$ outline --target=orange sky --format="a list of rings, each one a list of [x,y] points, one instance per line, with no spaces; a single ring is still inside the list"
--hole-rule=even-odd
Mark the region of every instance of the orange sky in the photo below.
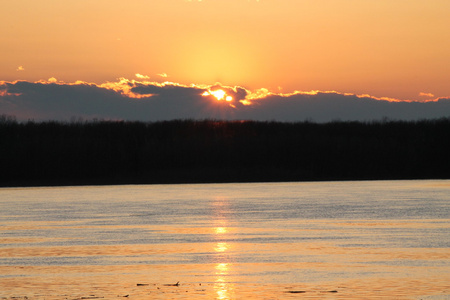
[[[100,84],[122,77],[133,79],[137,72],[155,81],[167,79],[157,74],[168,74],[167,80],[185,84],[213,84],[217,82],[231,86],[238,85],[250,89],[266,88],[275,92],[285,92],[317,90],[361,94],[402,99],[425,99],[420,93],[432,94],[437,97],[450,96],[450,0],[211,0],[193,1],[181,0],[15,0],[2,2],[0,24],[0,80],[12,81],[19,79],[33,81],[53,77],[66,82],[81,80]]]

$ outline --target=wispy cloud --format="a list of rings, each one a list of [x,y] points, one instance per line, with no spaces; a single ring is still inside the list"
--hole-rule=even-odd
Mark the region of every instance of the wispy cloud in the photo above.
[[[337,120],[354,120],[361,121],[378,120],[386,117],[391,119],[410,120],[429,118],[450,117],[450,97],[442,98],[432,98],[422,101],[403,100],[385,97],[377,97],[332,91],[298,91],[291,93],[272,92],[267,89],[250,90],[239,86],[228,86],[217,83],[213,85],[197,84],[186,85],[173,82],[152,82],[145,80],[133,80],[122,78],[116,81],[98,84],[79,81],[72,83],[65,83],[51,78],[35,82],[23,81],[0,81],[0,111],[5,114],[14,115],[20,120],[32,119],[41,120],[68,120],[72,117],[136,120],[149,121],[191,118],[195,119],[262,120],[299,121],[307,119],[322,122]]]
[[[140,79],[149,79],[150,77],[146,75],[141,75],[143,74],[136,73],[135,76]]]
[[[434,98],[435,96],[434,94],[430,93],[428,93],[420,92],[419,95],[421,97]]]

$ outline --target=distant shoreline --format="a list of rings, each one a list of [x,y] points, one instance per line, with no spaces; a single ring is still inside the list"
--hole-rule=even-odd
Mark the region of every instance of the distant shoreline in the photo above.
[[[3,117],[0,122],[0,187],[99,185],[263,182],[318,181],[438,179],[450,179],[450,118],[432,120],[408,121],[351,122],[338,121],[326,123],[298,122],[293,123],[281,122],[192,120],[178,120],[159,122],[133,122],[111,121],[75,122],[32,122],[20,123]]]
[[[379,181],[399,181],[418,180],[416,181],[425,180],[450,180],[450,179],[432,178],[415,178],[411,179],[364,179],[320,180],[308,180],[286,181],[235,181],[199,182],[156,182],[152,183],[128,182],[121,182],[117,183],[113,182],[103,183],[104,182],[70,183],[50,182],[48,183],[34,182],[30,184],[25,183],[8,185],[1,185],[0,189],[17,188],[30,188],[75,187],[86,187],[93,186],[91,187],[112,186],[117,186],[162,185],[184,185],[227,184],[245,184],[283,183],[290,183],[331,182],[338,182]]]
[[[336,182],[359,181],[390,181],[421,180],[450,180],[450,178],[416,177],[407,177],[403,178],[337,178],[315,179],[306,179],[296,180],[272,178],[268,179],[254,180],[250,179],[242,180],[191,180],[189,179],[176,181],[168,180],[157,180],[153,181],[129,179],[119,180],[97,179],[86,181],[67,181],[61,180],[43,181],[39,180],[26,182],[22,181],[1,183],[0,188],[10,188],[55,187],[88,186],[139,185],[168,185],[201,184],[223,184],[256,183],[273,183],[302,182]]]

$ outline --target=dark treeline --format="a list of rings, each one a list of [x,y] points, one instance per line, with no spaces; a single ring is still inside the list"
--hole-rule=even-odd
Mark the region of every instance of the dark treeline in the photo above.
[[[160,122],[121,122],[115,121],[63,122],[31,122],[21,123],[3,116],[0,120],[0,186],[98,184],[155,183],[222,182],[329,180],[404,179],[450,178],[450,118],[409,122],[397,121],[367,122],[333,122],[322,124],[307,122],[290,123],[245,121],[179,120]]]

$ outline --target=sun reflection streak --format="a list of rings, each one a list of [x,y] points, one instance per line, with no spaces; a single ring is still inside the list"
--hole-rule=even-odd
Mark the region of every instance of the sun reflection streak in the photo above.
[[[225,300],[234,299],[234,284],[230,280],[230,268],[231,266],[229,253],[232,245],[227,242],[231,233],[228,227],[230,213],[230,207],[226,198],[218,197],[212,202],[214,213],[214,222],[217,226],[213,228],[214,238],[216,241],[214,248],[216,255],[215,273],[216,277],[214,284],[214,288],[216,295],[215,299]]]
[[[224,234],[228,232],[227,228],[225,227],[216,227],[214,228],[215,234]]]
[[[218,242],[214,248],[215,251],[218,252],[223,252],[227,251],[230,247],[230,245],[228,243],[224,242],[219,242],[219,244]]]
[[[217,278],[214,285],[214,288],[217,295],[217,299],[223,299],[221,300],[230,299],[234,299],[233,293],[234,287],[227,279],[226,281],[226,276],[228,276],[230,265],[229,263],[220,263],[215,266]]]
[[[229,263],[220,263],[216,265],[215,269],[217,270],[216,274],[219,275],[227,275],[228,273],[229,267]]]
[[[214,285],[214,289],[215,289],[217,295],[217,299],[223,300],[232,299],[228,283],[222,278],[218,278],[215,283]]]

